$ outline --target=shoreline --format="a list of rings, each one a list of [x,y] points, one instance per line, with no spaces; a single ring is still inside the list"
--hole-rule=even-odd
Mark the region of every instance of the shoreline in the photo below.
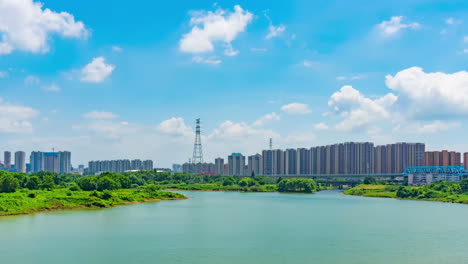
[[[70,211],[87,210],[94,210],[109,209],[121,206],[154,202],[166,201],[179,200],[185,200],[190,198],[185,196],[183,197],[172,197],[167,199],[155,198],[146,199],[141,201],[128,201],[121,203],[116,204],[105,207],[97,207],[79,206],[75,207],[55,208],[46,208],[35,210],[28,212],[23,212],[10,214],[6,214],[0,213],[0,218],[9,217],[31,215],[50,212]]]

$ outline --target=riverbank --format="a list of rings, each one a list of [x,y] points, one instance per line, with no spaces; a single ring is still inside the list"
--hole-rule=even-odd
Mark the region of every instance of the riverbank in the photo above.
[[[200,184],[186,184],[164,184],[159,186],[163,190],[171,190],[178,191],[176,190],[191,191],[209,191],[232,192],[277,192],[278,188],[276,184],[257,185],[251,186],[246,186],[234,185],[224,186],[221,184],[216,183]]]
[[[344,194],[351,195],[368,197],[387,198],[410,200],[433,201],[468,204],[468,193],[461,193],[459,186],[459,184],[455,183],[442,182],[440,183],[435,183],[422,187],[403,186],[393,185],[359,185],[353,188],[343,191]]]
[[[0,193],[0,216],[18,215],[49,211],[84,209],[90,209],[109,208],[128,204],[168,200],[174,200],[187,199],[184,195],[172,192],[143,190],[141,189],[121,189],[117,190],[100,192],[96,191],[71,191],[67,189],[54,189],[50,191],[43,190],[31,191],[19,191],[12,193]]]

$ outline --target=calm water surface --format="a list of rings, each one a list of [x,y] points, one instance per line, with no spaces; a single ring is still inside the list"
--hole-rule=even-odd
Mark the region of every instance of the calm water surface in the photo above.
[[[43,213],[34,215],[0,218],[0,263],[45,263],[49,264],[98,263],[217,263],[344,263],[348,264],[405,263],[417,264],[422,263],[468,263],[468,205],[344,196],[339,191],[325,191],[314,195],[265,193],[181,192],[192,198],[181,201],[168,201],[125,206],[110,209]]]

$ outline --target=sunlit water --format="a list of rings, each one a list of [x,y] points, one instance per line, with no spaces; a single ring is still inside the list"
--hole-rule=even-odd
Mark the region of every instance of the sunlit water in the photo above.
[[[191,199],[178,201],[168,201],[124,206],[108,209],[41,213],[35,215],[0,218],[0,263],[68,263],[204,263],[352,263],[360,264],[393,263],[468,263],[468,205],[345,196],[337,191],[326,191],[312,195],[302,194],[211,192],[182,192]]]

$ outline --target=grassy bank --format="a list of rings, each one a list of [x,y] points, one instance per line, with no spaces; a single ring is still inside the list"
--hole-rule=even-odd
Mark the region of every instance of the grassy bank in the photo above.
[[[143,202],[148,201],[167,200],[184,199],[185,197],[180,194],[169,192],[139,189],[122,189],[102,192],[96,191],[71,191],[67,189],[54,189],[49,191],[43,190],[39,190],[31,191],[27,190],[23,191],[18,191],[11,193],[0,193],[0,216],[11,215],[26,214],[45,211],[58,210],[97,208],[108,208],[126,204]]]
[[[460,189],[460,184],[451,182],[437,182],[426,186],[420,187],[389,185],[359,185],[353,188],[344,191],[343,194],[369,197],[392,198],[414,200],[435,201],[468,204],[468,193]]]
[[[179,184],[168,184],[160,185],[161,189],[172,190],[180,190],[203,191],[225,191],[248,192],[275,192],[279,190],[276,184],[271,184],[248,186],[241,186],[236,184],[232,185],[225,186],[219,183],[195,184],[188,184],[183,183]]]

